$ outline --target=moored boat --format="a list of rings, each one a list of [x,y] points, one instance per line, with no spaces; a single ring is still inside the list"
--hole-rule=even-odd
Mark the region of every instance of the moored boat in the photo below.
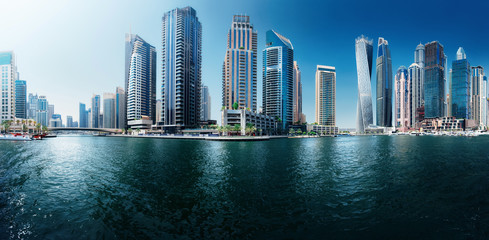
[[[0,140],[4,140],[19,141],[30,141],[32,140],[30,136],[29,135],[15,134],[0,134]]]

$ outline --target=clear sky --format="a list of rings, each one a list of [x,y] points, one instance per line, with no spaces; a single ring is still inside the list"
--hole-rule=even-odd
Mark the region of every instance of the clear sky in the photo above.
[[[418,44],[438,40],[444,45],[450,67],[459,46],[463,46],[471,65],[482,65],[489,73],[489,1],[418,1],[354,1],[350,0],[328,1],[248,0],[244,1],[170,0],[159,1],[95,0],[72,1],[58,0],[0,0],[0,51],[14,50],[21,80],[27,80],[28,92],[46,95],[50,104],[55,104],[55,113],[72,116],[78,121],[78,102],[89,104],[92,95],[115,91],[116,86],[124,86],[124,35],[131,30],[156,47],[158,62],[157,95],[160,99],[161,73],[161,19],[164,13],[176,7],[193,6],[203,27],[203,53],[202,80],[209,88],[212,99],[212,118],[220,121],[222,82],[222,65],[225,53],[227,34],[234,14],[247,14],[258,33],[258,103],[261,107],[262,59],[266,31],[272,29],[290,39],[294,47],[295,58],[302,72],[303,90],[303,110],[309,122],[314,122],[314,94],[316,65],[336,66],[337,75],[337,125],[342,128],[355,127],[357,92],[357,84],[354,41],[356,37],[363,34],[374,40],[374,63],[378,36],[389,40],[394,74],[401,65],[408,67],[413,61],[415,48]],[[376,76],[374,67],[372,79]]]

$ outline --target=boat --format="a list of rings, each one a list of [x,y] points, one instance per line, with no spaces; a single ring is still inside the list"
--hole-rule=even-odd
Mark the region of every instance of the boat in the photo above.
[[[30,136],[29,135],[15,134],[0,134],[0,140],[20,141],[30,141],[32,140]]]

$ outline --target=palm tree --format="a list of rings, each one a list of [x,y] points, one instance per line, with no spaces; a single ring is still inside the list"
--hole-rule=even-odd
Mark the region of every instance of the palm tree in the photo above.
[[[42,126],[42,129],[43,133],[47,133],[48,132],[48,128],[46,126]]]
[[[132,135],[132,130],[133,132],[132,128],[129,128],[127,131],[129,135]]]
[[[139,136],[139,132],[142,130],[139,128],[138,129],[137,127],[136,132]]]
[[[230,130],[231,132],[232,126],[228,124],[229,125],[225,125],[224,128],[225,132],[229,135]]]
[[[234,125],[233,130],[237,132],[237,135],[238,133],[241,129],[240,125],[239,124],[235,124],[237,125]]]
[[[289,134],[293,135],[294,133],[295,135],[295,130],[292,128],[289,129]]]
[[[37,123],[35,127],[36,131],[37,129],[38,134],[39,134],[42,127],[40,123]]]
[[[22,130],[23,134],[24,132],[28,132],[28,128],[27,125],[23,124],[22,126]]]
[[[254,128],[255,129],[253,124],[249,123],[247,123],[245,128],[245,132],[247,136],[249,134],[251,137],[251,133],[254,132]]]
[[[222,126],[218,126],[217,129],[219,133],[219,135],[221,135],[224,129]]]

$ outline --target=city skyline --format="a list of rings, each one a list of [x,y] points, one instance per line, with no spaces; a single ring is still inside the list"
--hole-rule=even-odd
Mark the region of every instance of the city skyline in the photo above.
[[[332,34],[325,35],[315,34],[313,30],[325,24],[343,20],[338,14],[332,13],[316,20],[324,20],[323,24],[314,21],[314,17],[306,16],[286,20],[283,16],[274,13],[267,17],[267,11],[271,11],[273,3],[260,4],[253,2],[245,6],[232,6],[226,3],[201,3],[195,1],[171,2],[164,3],[146,2],[135,8],[148,10],[148,17],[139,15],[132,16],[125,20],[122,18],[123,12],[132,10],[123,2],[115,6],[121,13],[115,13],[114,20],[104,22],[97,26],[91,25],[90,29],[80,27],[80,34],[86,37],[87,45],[80,45],[85,53],[77,52],[81,59],[72,59],[68,56],[63,57],[66,47],[63,42],[55,41],[57,48],[51,43],[45,45],[50,54],[42,50],[32,50],[27,37],[38,31],[27,30],[17,33],[12,30],[17,26],[22,26],[22,21],[6,25],[5,30],[12,39],[0,39],[0,51],[13,50],[16,54],[17,68],[22,78],[27,80],[27,92],[48,97],[51,103],[56,105],[57,113],[78,119],[78,102],[89,103],[90,95],[112,92],[114,87],[123,85],[124,78],[123,59],[123,35],[130,30],[141,36],[157,48],[157,53],[161,52],[161,18],[166,11],[179,7],[191,6],[196,10],[203,25],[203,50],[202,83],[209,86],[210,94],[213,98],[212,116],[219,116],[221,90],[222,60],[225,53],[226,34],[229,29],[229,21],[233,15],[245,12],[251,18],[258,33],[258,66],[262,66],[261,52],[264,48],[265,33],[269,29],[274,29],[288,38],[294,43],[294,60],[298,61],[301,67],[303,87],[303,110],[309,123],[314,122],[314,83],[315,65],[320,64],[336,66],[337,75],[337,125],[341,127],[355,127],[356,93],[353,85],[356,81],[355,60],[353,43],[356,37],[363,34],[375,39],[381,36],[389,40],[389,45],[392,56],[392,68],[396,69],[402,65],[409,66],[412,62],[413,52],[419,42],[423,44],[436,40],[443,44],[450,68],[455,57],[453,53],[460,47],[464,48],[469,56],[471,64],[488,68],[488,50],[484,47],[482,39],[487,39],[488,31],[482,31],[481,36],[476,38],[445,26],[433,31],[421,25],[409,36],[399,34],[392,26],[397,25],[405,26],[422,22],[402,20],[390,13],[386,17],[391,19],[393,23],[382,23],[380,27],[372,24],[377,17],[362,13],[356,18],[345,22],[336,27],[329,28]],[[54,1],[58,7],[47,11],[48,18],[40,17],[40,22],[34,23],[44,35],[54,31],[65,40],[73,40],[77,35],[69,29],[61,35],[58,31],[67,27],[58,20],[63,18],[77,26],[82,22],[81,17],[94,3],[89,2],[84,6],[80,6],[76,3],[61,3]],[[43,68],[49,69],[40,56],[63,59],[71,66],[56,61],[60,69],[58,75],[47,74]],[[462,13],[461,21],[467,23],[477,22],[480,29],[488,29],[486,21],[479,20],[476,14],[470,15]],[[12,9],[20,9],[35,16],[34,9],[43,7],[33,3],[28,6],[11,2]],[[344,12],[347,7],[344,3],[320,3],[318,7],[336,8],[340,12]],[[116,2],[102,3],[99,10],[93,13],[95,19],[104,19],[101,13]],[[289,2],[288,6],[279,6],[283,10],[304,9],[303,4]],[[262,106],[260,92],[261,71],[257,71],[258,87],[258,106]],[[97,53],[102,60],[113,64],[85,61]],[[223,13],[218,16],[212,15],[212,8],[222,5]],[[311,48],[309,43],[321,40],[322,48]],[[76,61],[84,62],[91,71],[83,73],[81,65]],[[157,87],[161,84],[161,70],[157,67]],[[373,8],[375,4],[358,3],[359,7]],[[100,43],[101,48],[86,49],[96,43]],[[369,16],[364,22],[358,22],[358,17]],[[9,13],[0,17],[5,22],[10,22],[3,18],[10,16]],[[434,13],[427,18],[436,18],[438,13]],[[50,21],[57,21],[45,30]],[[436,5],[436,2],[429,2],[427,7]],[[349,31],[341,32],[340,28],[349,28]],[[446,12],[454,7],[446,5]],[[97,36],[96,32],[103,33],[103,37]],[[352,8],[352,14],[360,11]],[[479,2],[483,7],[488,2]],[[371,96],[376,96],[374,87]],[[312,25],[301,29],[304,24]],[[377,73],[372,69],[372,77]],[[85,82],[79,87],[77,82]],[[159,57],[157,66],[161,64]]]

